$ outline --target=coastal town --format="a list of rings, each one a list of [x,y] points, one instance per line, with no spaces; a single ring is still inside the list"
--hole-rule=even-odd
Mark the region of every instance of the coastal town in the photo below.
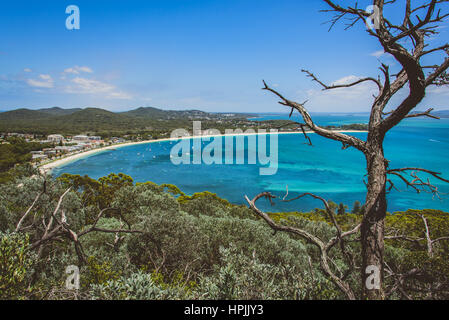
[[[171,131],[167,129],[162,132],[146,132],[127,134],[121,134],[117,136],[101,136],[94,133],[86,133],[73,135],[60,133],[53,133],[48,135],[36,133],[22,133],[14,132],[0,133],[0,145],[15,143],[21,141],[29,145],[33,145],[29,151],[29,158],[17,163],[29,162],[35,167],[45,171],[74,159],[100,151],[104,149],[110,149],[117,145],[123,146],[128,144],[141,143],[156,141],[170,140]],[[296,123],[288,120],[249,121],[250,126],[245,122],[243,125],[241,119],[224,122],[218,120],[205,122],[205,128],[197,130],[193,129],[191,136],[213,136],[220,132],[224,134],[229,130],[237,130],[235,134],[255,134],[257,130],[265,130],[268,132],[274,129],[280,133],[311,133],[310,129],[305,126],[301,129]],[[366,124],[349,124],[351,125],[333,126],[326,126],[325,128],[336,131],[345,132],[360,132],[366,130]],[[234,129],[226,128],[226,124],[230,125]],[[238,128],[238,124],[242,124],[241,129]],[[217,126],[213,130],[211,126]],[[189,131],[185,126],[184,130]]]
[[[0,144],[9,144],[8,139],[12,137],[20,138],[27,142],[36,142],[42,144],[43,148],[41,150],[31,151],[31,160],[36,166],[43,165],[52,161],[99,148],[129,142],[125,139],[120,137],[115,137],[104,139],[100,136],[79,135],[71,136],[64,136],[60,134],[53,134],[49,135],[44,138],[40,138],[36,135],[32,134],[12,133],[8,133],[0,135]]]

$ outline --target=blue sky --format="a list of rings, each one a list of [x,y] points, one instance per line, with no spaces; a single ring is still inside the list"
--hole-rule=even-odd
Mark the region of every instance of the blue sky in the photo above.
[[[381,48],[374,38],[367,35],[364,25],[360,24],[347,32],[341,24],[328,33],[328,25],[323,25],[331,16],[318,10],[327,8],[323,1],[275,0],[162,0],[154,1],[118,0],[30,1],[14,0],[0,4],[0,111],[24,107],[34,109],[44,107],[99,107],[114,111],[126,110],[142,106],[152,106],[167,109],[201,109],[206,111],[257,112],[271,112],[286,111],[272,95],[261,90],[262,78],[290,98],[302,101],[309,99],[308,108],[313,111],[350,112],[369,110],[373,88],[368,84],[347,90],[324,93],[300,72],[301,68],[310,69],[325,82],[348,81],[357,77],[378,75],[379,60],[391,65],[392,69],[398,68],[391,57],[382,54]],[[431,89],[421,108],[449,109],[449,88]],[[67,30],[65,8],[72,3],[80,8],[81,30]],[[446,22],[439,36],[430,43],[436,45],[449,38]],[[394,18],[401,18],[399,8],[389,13]],[[429,62],[438,63],[442,57],[436,55]],[[368,1],[359,1],[359,6],[368,5]]]

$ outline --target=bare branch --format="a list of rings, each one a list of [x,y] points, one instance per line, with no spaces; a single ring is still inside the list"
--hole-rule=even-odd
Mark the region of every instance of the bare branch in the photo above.
[[[45,231],[41,238],[33,243],[30,248],[32,250],[38,248],[38,257],[40,258],[43,251],[43,247],[42,245],[48,242],[60,240],[64,236],[72,242],[81,264],[86,263],[86,259],[80,238],[91,232],[116,233],[116,238],[115,245],[117,245],[121,238],[118,235],[122,233],[137,233],[141,234],[145,232],[139,230],[125,229],[120,228],[118,229],[106,229],[97,227],[98,222],[104,213],[109,210],[118,210],[113,208],[106,208],[100,211],[90,228],[78,233],[70,228],[65,210],[61,210],[61,214],[60,219],[57,218],[57,214],[60,209],[63,199],[72,188],[68,188],[58,200],[56,207],[50,217],[48,224],[45,225],[45,220],[43,220]],[[53,224],[56,220],[56,225]]]
[[[420,113],[416,113],[410,114],[404,117],[407,118],[411,118],[424,116],[429,117],[435,119],[440,119],[440,118],[431,114],[431,113],[434,109],[433,108],[429,108],[429,109],[425,111]]]
[[[445,44],[445,45],[428,50],[421,52],[419,56],[421,57],[428,54],[439,51],[447,51],[445,50],[449,49],[449,44]]]
[[[37,202],[44,192],[39,192],[32,204],[25,213],[19,221],[16,227],[15,232],[18,232],[21,228],[21,226],[23,222],[26,218],[33,208],[34,206]]]
[[[429,75],[425,81],[426,86],[435,85],[440,85],[447,84],[443,82],[441,83],[436,82],[436,81],[440,76],[444,75],[446,71],[449,67],[449,57],[447,57],[443,63],[437,68],[436,68],[434,72]]]
[[[306,125],[313,131],[321,136],[335,140],[351,146],[356,148],[362,151],[365,151],[365,143],[361,140],[355,137],[347,135],[342,133],[329,130],[323,128],[316,125],[313,121],[310,115],[304,107],[304,104],[297,103],[289,100],[284,97],[278,92],[267,85],[265,81],[263,81],[264,85],[263,89],[271,92],[278,96],[282,101],[278,102],[284,106],[288,106],[297,110],[301,115]]]
[[[433,247],[432,245],[433,243],[431,239],[430,234],[428,223],[426,218],[425,218],[423,214],[419,215],[423,221],[425,227],[425,231],[424,233],[426,238],[427,244],[427,250],[429,257],[433,257]]]
[[[410,168],[405,168],[391,169],[387,170],[387,174],[390,173],[398,172],[413,171],[419,171],[427,173],[444,182],[449,183],[449,180],[444,178],[440,177],[441,173],[433,171],[427,169],[412,167],[408,167]]]
[[[295,234],[299,236],[308,242],[315,245],[320,250],[320,264],[323,271],[332,281],[336,285],[344,292],[348,299],[352,300],[356,299],[354,293],[348,284],[343,280],[347,275],[339,277],[333,272],[329,266],[329,261],[331,261],[328,255],[329,249],[337,243],[342,242],[344,237],[354,234],[359,230],[360,225],[350,231],[343,233],[333,217],[334,226],[338,227],[337,237],[333,238],[328,242],[326,243],[317,237],[302,229],[292,227],[284,225],[280,225],[275,222],[264,212],[257,208],[256,201],[264,197],[271,201],[275,197],[268,192],[264,192],[259,194],[251,201],[245,194],[245,198],[251,209],[269,225],[275,232],[280,231]],[[322,198],[312,194],[308,193],[287,201],[292,201],[298,199],[303,196],[309,195],[323,201],[326,207],[326,211],[330,209],[327,202]],[[343,254],[345,254],[343,243],[342,245]]]
[[[42,254],[42,250],[43,248],[40,244],[49,240],[55,236],[60,230],[61,225],[59,225],[50,232],[50,230],[53,224],[54,219],[56,219],[55,215],[59,209],[65,196],[71,189],[72,188],[68,188],[61,196],[58,201],[57,205],[52,215],[51,216],[44,233],[41,239],[37,243],[39,247],[38,254],[37,254],[39,259],[40,258]],[[35,246],[33,243],[33,247]]]
[[[371,77],[362,78],[354,82],[346,84],[336,85],[327,85],[325,84],[317,78],[314,74],[307,70],[304,69],[300,70],[304,73],[314,81],[320,84],[323,88],[323,90],[330,90],[340,88],[346,88],[354,86],[364,82],[370,81],[375,83],[380,91],[382,90],[382,84],[377,80]]]

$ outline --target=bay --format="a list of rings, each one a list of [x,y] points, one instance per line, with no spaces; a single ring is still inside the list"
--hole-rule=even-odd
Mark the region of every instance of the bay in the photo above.
[[[216,165],[174,165],[170,160],[170,151],[176,142],[159,142],[129,146],[106,151],[83,158],[52,170],[55,177],[65,173],[88,175],[93,178],[98,178],[109,174],[122,172],[133,177],[135,182],[151,181],[159,184],[164,183],[174,184],[187,194],[204,191],[209,191],[236,204],[244,204],[244,194],[251,198],[260,192],[269,191],[282,198],[285,194],[288,185],[289,198],[303,192],[312,192],[337,203],[343,203],[351,207],[355,200],[363,202],[366,190],[364,183],[366,169],[363,154],[354,149],[342,150],[340,143],[310,134],[314,146],[309,146],[301,134],[279,134],[279,161],[277,174],[270,176],[259,176],[260,165]],[[390,163],[390,168],[409,167],[420,167],[443,173],[444,177],[449,177],[449,118],[439,120],[429,119],[407,119],[387,135],[385,142],[385,154]],[[396,179],[392,179],[400,190],[392,190],[388,196],[388,208],[390,212],[403,211],[409,209],[432,209],[449,210],[449,195],[449,185],[431,177],[432,182],[437,185],[441,193],[441,199],[427,193],[418,194]],[[273,207],[267,202],[261,200],[260,205],[263,209],[274,212],[285,211],[306,211],[322,206],[319,201],[307,197],[298,201],[288,203],[277,201]],[[336,125],[367,122],[367,114],[346,115],[338,114],[315,114],[314,119],[319,125]],[[261,120],[276,119],[288,119],[288,114],[260,115]],[[366,138],[366,133],[350,133],[362,139]],[[245,155],[249,149],[245,143]],[[210,142],[203,142],[204,147]]]

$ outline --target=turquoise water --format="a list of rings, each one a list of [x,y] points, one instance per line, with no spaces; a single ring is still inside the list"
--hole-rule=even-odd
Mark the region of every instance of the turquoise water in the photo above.
[[[306,144],[303,136],[299,134],[278,135],[279,143],[279,162],[277,174],[270,176],[259,176],[260,165],[204,165],[174,165],[170,160],[170,150],[177,142],[160,142],[130,146],[102,152],[76,161],[53,170],[55,177],[65,172],[73,174],[88,175],[93,178],[98,178],[113,172],[117,173],[122,172],[131,176],[138,182],[152,181],[156,183],[168,183],[177,185],[180,189],[189,194],[208,190],[236,204],[244,203],[243,195],[251,197],[262,191],[270,191],[282,198],[288,185],[289,197],[302,192],[312,192],[338,203],[344,203],[351,207],[355,199],[363,202],[366,190],[363,182],[365,166],[363,154],[353,149],[341,150],[341,144],[318,136],[314,134],[310,135],[314,145],[311,147]],[[389,167],[422,167],[442,172],[444,177],[449,177],[449,119],[436,120],[430,119],[408,119],[388,134],[385,144],[385,155],[391,162]],[[432,179],[442,193],[448,193],[440,199],[433,199],[431,194],[423,193],[417,194],[396,180],[396,186],[400,188],[401,192],[393,190],[388,196],[388,211],[400,211],[412,208],[418,209],[431,208],[449,211],[449,185],[443,182]],[[299,201],[288,203],[277,202],[273,208],[267,203],[260,202],[261,207],[273,211],[306,211],[321,206],[320,201],[305,198]],[[367,115],[348,116],[344,115],[315,115],[316,121],[322,125],[332,125],[367,122]],[[277,118],[281,119],[289,117],[285,114],[262,116],[270,119]],[[364,140],[366,133],[353,133]]]

